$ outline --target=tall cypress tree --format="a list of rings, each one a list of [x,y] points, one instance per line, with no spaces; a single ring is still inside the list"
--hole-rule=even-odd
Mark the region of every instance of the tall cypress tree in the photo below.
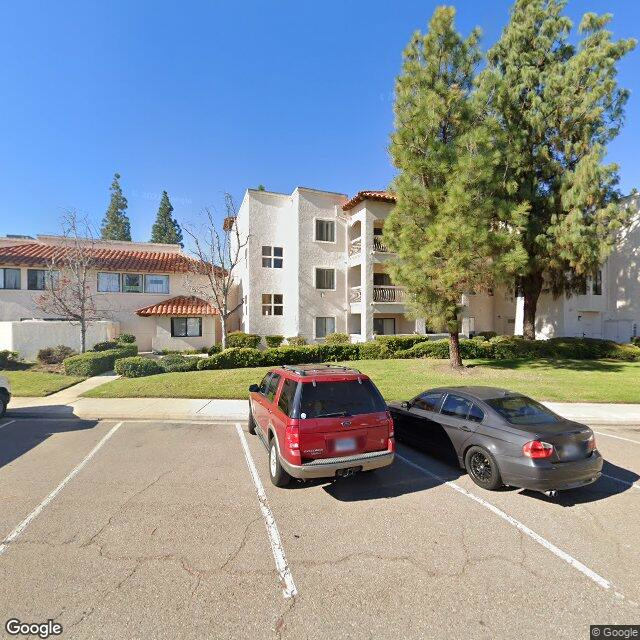
[[[163,191],[156,219],[152,227],[151,242],[158,243],[178,244],[183,248],[183,236],[181,228],[176,219],[172,216],[173,208],[168,195],[166,191]]]
[[[528,214],[506,222],[527,258],[517,273],[516,288],[524,298],[524,336],[533,340],[538,299],[542,291],[550,291],[555,297],[584,288],[585,278],[596,271],[610,253],[620,228],[626,224],[627,214],[618,204],[618,166],[603,163],[607,145],[621,129],[628,92],[616,84],[616,63],[636,45],[634,40],[613,41],[607,28],[611,15],[584,14],[578,30],[581,40],[574,46],[570,41],[573,24],[563,13],[566,0],[516,0],[508,24],[497,43],[488,53],[488,65],[480,76],[478,99],[488,105],[488,115],[495,132],[495,152],[499,159],[498,173],[505,177],[502,183],[504,197],[528,209]]]
[[[464,293],[486,290],[493,282],[493,270],[507,268],[518,257],[511,252],[509,235],[492,221],[497,214],[505,217],[502,203],[489,196],[495,173],[491,158],[490,138],[483,127],[478,127],[477,106],[473,98],[473,85],[476,68],[481,58],[478,46],[479,32],[475,29],[466,40],[457,33],[454,24],[455,8],[439,7],[434,11],[426,35],[416,32],[405,50],[402,71],[396,82],[395,125],[390,151],[399,173],[392,188],[398,201],[384,224],[385,240],[398,257],[389,263],[393,280],[407,290],[407,303],[414,316],[427,318],[430,325],[446,330],[450,336],[450,360],[453,367],[461,366],[458,338],[461,297]]]
[[[110,188],[111,194],[110,203],[102,222],[101,229],[101,238],[104,240],[112,240],[131,241],[131,237],[130,222],[126,214],[126,210],[128,205],[127,200],[124,196],[120,184],[120,174],[115,173],[113,181]]]

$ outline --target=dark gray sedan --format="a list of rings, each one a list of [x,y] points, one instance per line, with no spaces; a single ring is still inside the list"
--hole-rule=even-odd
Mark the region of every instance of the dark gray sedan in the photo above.
[[[409,401],[388,404],[394,420],[396,439],[429,452],[452,456],[459,465],[465,469],[476,484],[488,490],[494,490],[506,485],[530,489],[552,494],[557,490],[576,488],[596,481],[601,475],[603,460],[596,448],[594,434],[589,427],[560,417],[541,404],[521,394],[498,388],[476,386],[432,388]]]

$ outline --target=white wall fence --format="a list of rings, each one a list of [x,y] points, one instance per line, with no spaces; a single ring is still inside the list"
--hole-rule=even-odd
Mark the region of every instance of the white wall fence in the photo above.
[[[24,320],[22,321],[0,321],[0,350],[17,351],[20,357],[26,360],[35,360],[39,350],[46,347],[54,347],[60,345],[65,345],[79,352],[81,347],[80,327],[78,323],[66,321]],[[99,342],[115,339],[119,332],[119,323],[112,321],[101,320],[88,322],[86,338],[86,348],[89,349]]]

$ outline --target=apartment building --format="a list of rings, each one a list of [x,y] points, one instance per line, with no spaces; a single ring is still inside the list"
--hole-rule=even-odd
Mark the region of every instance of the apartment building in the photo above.
[[[237,222],[241,236],[249,238],[237,270],[238,299],[242,300],[239,321],[243,331],[265,335],[303,336],[309,341],[319,341],[333,331],[349,333],[353,342],[369,340],[375,335],[425,333],[429,331],[424,320],[413,320],[406,317],[404,290],[394,285],[388,273],[389,252],[382,239],[382,227],[395,202],[393,195],[384,191],[362,191],[350,198],[345,194],[298,187],[290,194],[248,189],[239,210]],[[536,330],[537,337],[580,336],[611,339],[625,343],[638,334],[640,320],[640,198],[633,196],[626,199],[624,205],[636,212],[632,223],[621,235],[614,252],[587,286],[583,294],[556,299],[544,292],[539,300]],[[464,336],[491,330],[504,335],[523,334],[523,300],[505,288],[500,287],[490,294],[463,296],[461,325]]]

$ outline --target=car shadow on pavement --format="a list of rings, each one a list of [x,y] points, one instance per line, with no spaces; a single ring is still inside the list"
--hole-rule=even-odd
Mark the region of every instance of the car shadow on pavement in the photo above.
[[[636,473],[605,460],[603,465],[602,476],[594,483],[580,488],[564,491],[559,491],[556,497],[549,497],[541,493],[522,489],[521,494],[547,502],[555,503],[565,507],[569,507],[601,500],[629,491],[637,491],[631,485],[639,480],[640,476]]]
[[[84,420],[76,417],[73,412],[73,408],[65,405],[53,405],[10,410],[0,422],[0,469],[29,452],[55,434],[90,429],[96,426],[99,421],[95,420]]]

